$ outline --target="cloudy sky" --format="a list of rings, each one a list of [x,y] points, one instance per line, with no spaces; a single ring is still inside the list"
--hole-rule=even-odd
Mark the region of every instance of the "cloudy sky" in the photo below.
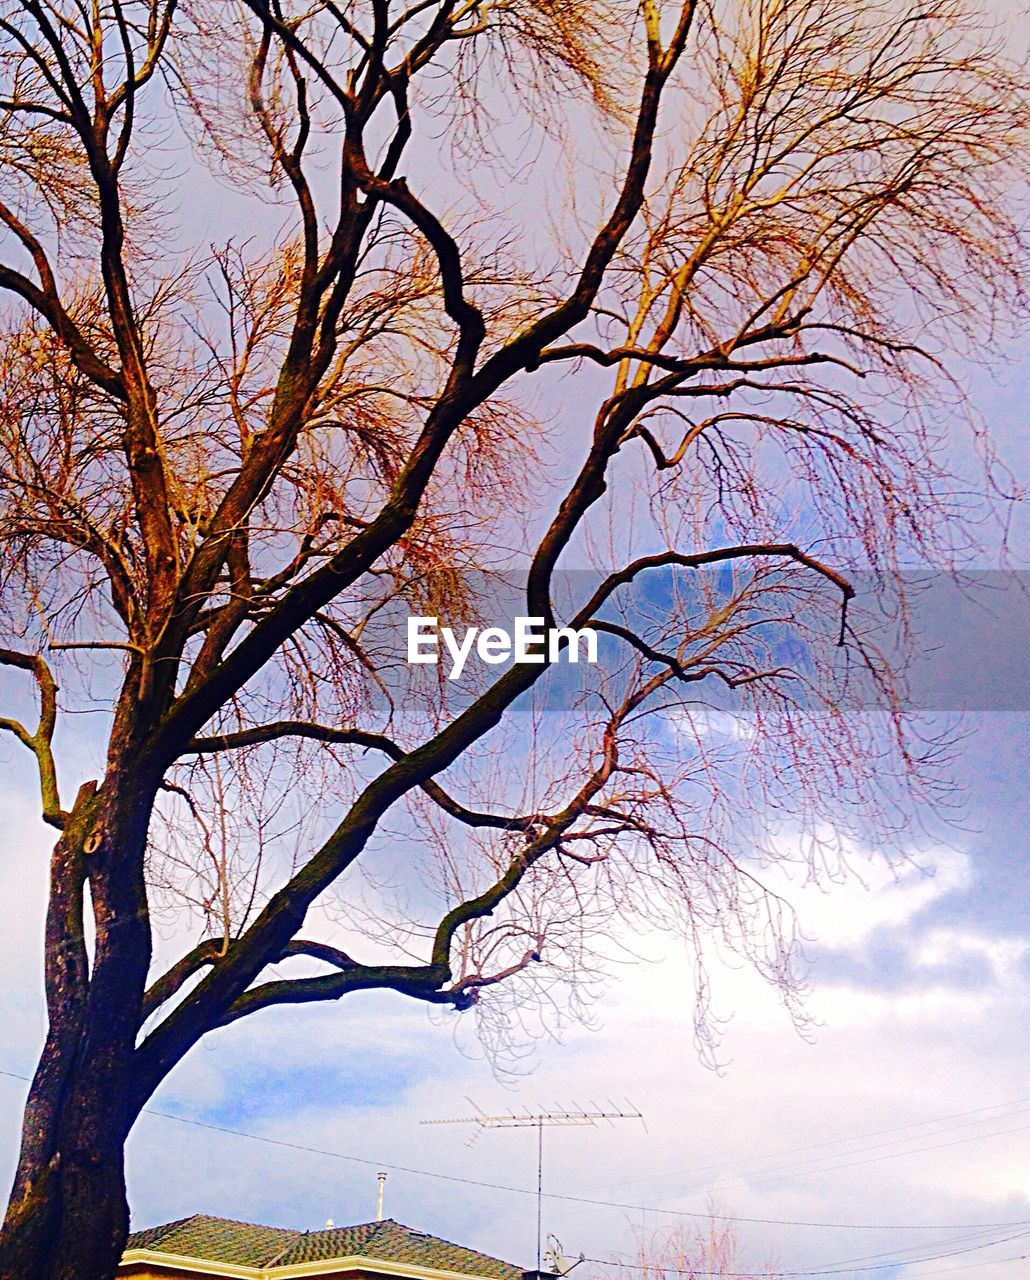
[[[965,811],[954,825],[931,824],[903,869],[888,873],[872,849],[854,849],[855,876],[826,890],[785,884],[808,936],[811,1026],[803,1036],[757,976],[731,964],[714,966],[714,1001],[724,1020],[718,1072],[700,1064],[692,1039],[690,958],[668,938],[635,939],[642,962],[621,968],[594,1010],[594,1025],[570,1024],[560,1039],[540,1042],[519,1076],[498,1078],[460,1016],[434,1014],[398,996],[360,994],[334,1006],[273,1010],[209,1037],[163,1086],[129,1142],[130,1197],[136,1227],[200,1212],[300,1228],[364,1221],[374,1214],[377,1169],[388,1170],[385,1212],[403,1222],[532,1267],[536,1250],[536,1133],[531,1129],[484,1130],[424,1121],[559,1108],[639,1109],[644,1120],[546,1131],[544,1228],[570,1259],[586,1254],[577,1278],[633,1280],[632,1263],[656,1256],[671,1228],[692,1233],[713,1207],[737,1224],[740,1270],[767,1262],[779,1272],[902,1280],[949,1275],[1001,1280],[1030,1279],[1030,1161],[1030,884],[1027,870],[1026,756],[1030,748],[1024,598],[1009,592],[1003,609],[969,614],[961,627],[938,626],[935,687],[948,686],[941,714],[964,733],[954,770],[967,789]],[[48,840],[24,752],[2,740],[0,766],[0,1181],[9,1182],[14,1167],[21,1105],[45,1026],[40,957]],[[1013,466],[1026,454],[1025,384],[1011,366],[1000,383],[983,379],[975,396]],[[1030,539],[1024,527],[1013,532],[1013,559],[1030,570]]]
[[[482,1131],[471,1146],[472,1126],[424,1126],[426,1120],[563,1107],[639,1108],[645,1120],[548,1131],[545,1138],[545,1234],[554,1234],[566,1255],[607,1261],[655,1255],[671,1228],[695,1229],[712,1205],[737,1221],[741,1266],[771,1262],[783,1271],[913,1279],[935,1275],[1030,1277],[1030,1221],[1030,931],[1025,867],[1027,714],[1025,709],[970,712],[956,771],[969,786],[962,824],[928,832],[910,867],[889,875],[870,850],[855,849],[856,877],[828,891],[786,885],[801,914],[809,944],[812,1029],[801,1037],[770,991],[746,969],[716,967],[715,1002],[725,1020],[719,1073],[700,1065],[691,1039],[689,963],[678,946],[656,937],[636,940],[645,960],[621,970],[595,1011],[595,1026],[570,1025],[561,1041],[541,1043],[521,1078],[498,1080],[458,1016],[435,1017],[399,997],[358,995],[335,1007],[272,1011],[211,1037],[165,1084],[131,1139],[130,1188],[135,1224],[144,1225],[200,1211],[302,1228],[365,1220],[374,1214],[377,1169],[387,1169],[386,1212],[404,1222],[532,1266],[535,1252],[535,1132],[528,1129]],[[5,746],[0,786],[0,952],[2,956],[0,1086],[0,1175],[13,1170],[20,1103],[45,1024],[38,962],[48,837],[36,818],[30,778],[21,759]],[[616,1275],[616,1268],[587,1262],[581,1276]]]
[[[690,959],[668,938],[633,939],[642,962],[622,967],[594,1010],[594,1022],[538,1044],[520,1076],[499,1078],[475,1043],[467,1018],[435,1014],[398,996],[359,994],[336,1006],[273,1010],[210,1037],[165,1083],[130,1140],[129,1178],[135,1226],[202,1212],[300,1228],[368,1220],[375,1212],[376,1170],[387,1169],[386,1212],[401,1221],[532,1267],[536,1250],[536,1134],[530,1129],[476,1130],[424,1121],[559,1108],[640,1109],[644,1120],[547,1130],[544,1229],[571,1259],[586,1255],[577,1276],[634,1278],[633,1263],[659,1254],[670,1231],[702,1227],[711,1206],[736,1223],[740,1271],[767,1264],[781,1272],[904,1280],[949,1275],[1015,1280],[1030,1276],[1030,882],[1026,872],[1026,755],[1030,748],[1025,577],[1015,575],[964,606],[927,612],[933,669],[922,685],[944,724],[962,734],[953,774],[966,788],[964,811],[949,825],[930,823],[908,866],[890,874],[873,848],[853,850],[854,877],[827,889],[784,884],[808,936],[811,1028],[802,1036],[769,989],[747,969],[714,966],[714,1003],[724,1022],[718,1072],[701,1065],[692,1040]],[[25,755],[5,739],[0,753],[0,1181],[13,1174],[21,1103],[45,1027],[40,952],[48,842]],[[1001,381],[982,379],[975,396],[1011,464],[1026,456],[1024,362],[1008,366]],[[1030,568],[1026,523],[1012,530],[1012,561]]]

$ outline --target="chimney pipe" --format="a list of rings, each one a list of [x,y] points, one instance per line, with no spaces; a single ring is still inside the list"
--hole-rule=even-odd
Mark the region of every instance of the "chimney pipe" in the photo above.
[[[376,1220],[381,1221],[383,1217],[383,1210],[384,1188],[387,1176],[387,1172],[381,1171],[377,1173],[378,1187]]]

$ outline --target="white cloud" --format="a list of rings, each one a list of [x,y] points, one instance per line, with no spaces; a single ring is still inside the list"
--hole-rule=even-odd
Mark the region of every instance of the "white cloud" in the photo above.
[[[913,921],[945,896],[973,884],[970,859],[940,849],[922,856],[932,875],[905,866],[896,877],[853,850],[866,880],[821,889],[783,879],[809,934],[821,945],[861,952],[886,930],[906,948],[912,963],[930,970],[969,953],[986,958],[994,980],[973,989],[939,985],[898,994],[851,984],[815,987],[810,1009],[822,1021],[810,1043],[797,1035],[773,994],[745,967],[715,967],[717,1008],[733,1014],[724,1039],[725,1072],[719,1077],[697,1064],[690,1033],[691,967],[680,949],[666,938],[646,940],[655,963],[623,969],[599,1009],[600,1030],[573,1027],[563,1044],[544,1044],[535,1074],[505,1089],[485,1063],[462,1055],[446,1026],[431,1025],[421,1007],[395,996],[368,996],[334,1005],[268,1014],[210,1038],[177,1072],[156,1102],[286,1142],[349,1153],[373,1162],[364,1166],[146,1116],[131,1143],[130,1174],[137,1222],[149,1222],[200,1210],[312,1227],[370,1216],[379,1161],[532,1188],[536,1170],[533,1132],[502,1129],[485,1133],[470,1150],[463,1127],[423,1127],[420,1120],[467,1114],[470,1099],[489,1110],[512,1111],[551,1106],[636,1103],[648,1121],[547,1133],[544,1184],[553,1190],[652,1207],[646,1212],[548,1201],[544,1221],[570,1254],[631,1250],[635,1232],[669,1222],[656,1210],[675,1207],[703,1213],[710,1189],[728,1210],[750,1217],[832,1222],[911,1223],[1030,1219],[1029,1110],[1011,1106],[960,1116],[1026,1096],[1027,996],[1018,944],[963,926],[913,933]],[[37,966],[48,840],[14,796],[4,802],[6,860],[0,866],[0,965],[5,973],[3,1068],[28,1066],[42,1029]],[[399,1219],[529,1264],[535,1251],[533,1199],[394,1171],[387,1185],[387,1210]],[[745,1255],[757,1261],[771,1254],[785,1267],[812,1266],[917,1243],[908,1233],[830,1231],[743,1224]],[[20,1087],[5,1080],[0,1091],[0,1173],[13,1167]],[[929,1265],[903,1271],[904,1280],[930,1274]]]
[[[961,927],[933,928],[912,943],[911,954],[916,964],[926,967],[947,966],[967,959],[977,959],[985,962],[995,982],[1017,986],[1023,979],[1023,967],[1030,950],[1030,942],[1022,938],[1012,937],[992,937]]]
[[[826,948],[850,948],[868,939],[875,930],[890,927],[900,932],[907,922],[945,895],[967,889],[973,881],[972,865],[967,853],[942,847],[920,851],[910,863],[893,866],[874,853],[844,841],[842,851],[849,881],[825,887],[811,882],[805,874],[784,861],[769,879],[770,888],[781,889],[796,907],[806,934]],[[826,845],[837,844],[837,837],[824,832]],[[785,854],[796,855],[794,848],[784,848]]]

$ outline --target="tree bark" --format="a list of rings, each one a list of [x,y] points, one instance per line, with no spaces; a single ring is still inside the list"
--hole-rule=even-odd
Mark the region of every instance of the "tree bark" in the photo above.
[[[45,952],[49,1028],[27,1101],[18,1167],[0,1239],[0,1280],[111,1280],[123,1252],[129,1224],[124,1171],[124,1143],[143,1104],[135,1071],[136,1040],[142,1019],[142,999],[152,952],[144,875],[144,850],[156,783],[126,765],[132,746],[114,756],[103,786],[84,785],[52,855]],[[88,884],[96,933],[91,964],[83,930],[83,897]]]
[[[0,1277],[4,1280],[112,1280],[122,1255],[130,1226],[124,1171],[124,1144],[131,1121],[128,1090],[110,1095],[85,1069],[74,1082],[73,1092],[61,1110],[60,1132],[52,1154],[42,1169],[35,1170],[32,1155],[24,1151],[0,1241]],[[35,1175],[25,1178],[27,1164]]]

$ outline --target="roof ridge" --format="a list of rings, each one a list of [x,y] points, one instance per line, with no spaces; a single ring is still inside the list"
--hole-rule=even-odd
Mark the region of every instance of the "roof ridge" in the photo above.
[[[328,1229],[341,1230],[356,1230],[363,1227],[370,1227],[377,1228],[384,1225],[389,1224],[400,1226],[404,1225],[389,1217],[380,1219],[368,1220],[362,1222],[347,1224],[340,1224]]]
[[[225,1217],[220,1215],[197,1213],[186,1219],[180,1220],[179,1226],[183,1222],[198,1219],[203,1219],[210,1222],[226,1223],[241,1226],[251,1227],[269,1231],[292,1233],[297,1232],[296,1228],[281,1227],[263,1223],[259,1223],[248,1220]]]

